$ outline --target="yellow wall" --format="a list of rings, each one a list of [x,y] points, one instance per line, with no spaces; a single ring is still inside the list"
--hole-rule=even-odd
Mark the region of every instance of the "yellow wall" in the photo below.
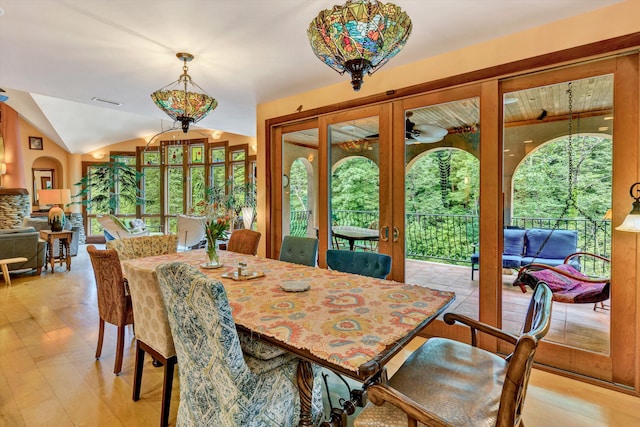
[[[592,12],[475,45],[391,69],[382,69],[373,76],[366,76],[362,88],[358,93],[352,91],[348,76],[341,77],[341,83],[297,95],[258,105],[257,112],[258,170],[258,229],[264,236],[266,231],[265,218],[266,203],[265,194],[266,167],[265,138],[265,120],[295,113],[298,106],[302,104],[304,110],[320,107],[422,83],[561,50],[640,31],[640,1],[629,0],[618,4]],[[260,256],[265,254],[265,239],[261,239],[259,251]],[[318,61],[317,67],[327,67]],[[393,58],[387,66],[393,65]]]

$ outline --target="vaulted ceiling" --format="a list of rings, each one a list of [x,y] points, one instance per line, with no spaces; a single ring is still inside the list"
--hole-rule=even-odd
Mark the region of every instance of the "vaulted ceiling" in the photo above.
[[[154,105],[148,94],[177,79],[183,65],[175,57],[175,52],[186,51],[195,55],[188,72],[196,82],[219,102],[218,108],[199,123],[200,127],[251,136],[256,135],[256,105],[336,83],[343,83],[346,91],[351,91],[348,77],[337,74],[318,60],[310,49],[306,33],[309,24],[320,10],[329,8],[342,0],[297,1],[293,0],[135,0],[0,0],[0,85],[9,95],[8,104],[45,135],[72,153],[85,153],[113,143],[139,137],[148,137],[173,126],[171,120]],[[385,68],[390,68],[610,5],[620,0],[479,0],[394,0],[413,20],[413,31],[406,46]],[[94,98],[123,104],[117,106]]]

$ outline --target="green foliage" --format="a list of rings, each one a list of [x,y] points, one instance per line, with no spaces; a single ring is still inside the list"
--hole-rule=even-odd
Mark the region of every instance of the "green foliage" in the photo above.
[[[80,187],[80,191],[73,197],[82,199],[78,203],[85,205],[90,212],[97,213],[135,213],[135,206],[144,204],[145,202],[138,185],[142,175],[133,168],[122,157],[114,156],[109,162],[90,167],[88,172],[76,185]]]
[[[513,183],[513,217],[557,218],[561,216],[567,218],[585,217],[591,219],[602,218],[611,206],[612,170],[612,142],[610,137],[594,136],[578,136],[572,138],[571,150],[567,139],[543,145],[538,150],[526,157],[514,174]],[[573,172],[569,172],[569,160],[570,150],[572,155]],[[575,201],[566,209],[567,201]],[[571,187],[572,193],[568,193]]]
[[[290,186],[289,184],[290,198],[290,211],[304,211],[309,210],[308,201],[308,183],[307,170],[302,161],[297,159],[292,162],[289,178]]]
[[[340,210],[368,210],[379,211],[379,171],[378,167],[375,163],[368,159],[360,157],[353,157],[338,166],[334,171],[331,178],[331,209],[335,211]]]
[[[477,214],[479,191],[479,167],[478,160],[470,154],[460,150],[450,150],[451,156],[448,162],[448,187],[443,189],[441,185],[443,181],[441,177],[441,163],[436,152],[430,152],[422,156],[411,166],[406,175],[405,189],[406,193],[406,209],[408,213],[471,214]]]

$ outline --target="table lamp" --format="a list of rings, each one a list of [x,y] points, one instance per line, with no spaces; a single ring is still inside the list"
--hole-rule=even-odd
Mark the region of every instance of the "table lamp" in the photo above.
[[[63,206],[71,202],[70,189],[47,189],[38,191],[38,200],[40,205],[54,205],[48,212],[48,222],[51,227],[51,231],[61,231],[63,230],[66,219],[62,206]]]

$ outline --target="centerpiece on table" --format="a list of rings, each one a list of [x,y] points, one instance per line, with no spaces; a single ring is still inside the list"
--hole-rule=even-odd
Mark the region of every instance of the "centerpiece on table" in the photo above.
[[[207,216],[204,226],[207,245],[206,249],[207,261],[204,266],[206,268],[214,268],[222,266],[219,260],[217,252],[217,241],[226,238],[230,223],[230,217],[224,214],[220,215],[215,214],[217,210],[215,204],[214,204]]]

